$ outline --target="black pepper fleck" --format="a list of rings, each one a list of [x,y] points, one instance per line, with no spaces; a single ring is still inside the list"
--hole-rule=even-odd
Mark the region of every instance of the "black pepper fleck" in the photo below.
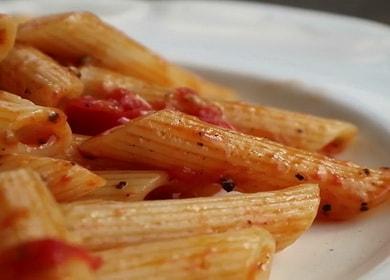
[[[58,113],[53,111],[53,112],[50,113],[48,117],[48,121],[53,122],[51,123],[56,123],[58,121],[59,117],[60,117]]]
[[[247,220],[247,224],[250,225],[252,225],[252,221],[251,220]]]
[[[305,179],[305,178],[302,174],[298,173],[294,176],[300,181],[301,181]]]
[[[366,168],[364,168],[363,171],[368,177],[370,174],[370,170]]]
[[[330,212],[332,209],[332,208],[331,204],[324,204],[322,207],[322,211],[326,213]]]
[[[203,132],[199,131],[198,134],[199,136],[203,136]]]
[[[120,189],[122,189],[127,186],[127,182],[125,181],[119,181],[115,187],[115,188]]]
[[[368,211],[369,210],[368,205],[366,202],[363,202],[362,204],[361,202],[360,211],[364,212],[362,211]]]
[[[222,187],[226,192],[230,192],[234,190],[235,186],[235,182],[230,178],[223,177],[220,179],[220,183]]]
[[[300,134],[303,133],[303,130],[299,128],[295,130],[297,131],[296,132]]]
[[[197,142],[197,144],[198,146],[203,147],[205,145],[201,142]]]

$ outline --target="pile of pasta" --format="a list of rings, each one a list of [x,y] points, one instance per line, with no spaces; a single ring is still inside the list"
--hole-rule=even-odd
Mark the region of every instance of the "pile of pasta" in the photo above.
[[[33,18],[0,15],[0,276],[4,279],[268,279],[274,253],[290,245],[310,227],[314,219],[342,220],[351,218],[378,205],[388,199],[390,187],[390,171],[386,168],[372,169],[332,158],[336,154],[345,149],[358,131],[354,124],[239,101],[234,91],[206,80],[165,60],[89,12],[73,12]]]

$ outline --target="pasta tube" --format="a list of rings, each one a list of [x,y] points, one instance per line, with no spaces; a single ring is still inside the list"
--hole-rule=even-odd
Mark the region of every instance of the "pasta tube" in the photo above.
[[[95,63],[122,73],[127,74],[158,85],[167,86],[187,86],[207,96],[220,99],[232,98],[233,94],[231,90],[205,80],[190,72],[166,61],[113,27],[103,22],[93,14],[86,12],[79,13],[68,13],[36,18],[25,23],[20,26],[17,37],[18,41],[31,45],[57,57],[64,57],[73,60],[81,59],[87,56],[92,58]]]
[[[7,91],[14,93],[32,101],[36,104],[46,106],[57,106],[62,98],[71,98],[78,97],[83,92],[83,85],[78,78],[51,58],[41,52],[40,51],[28,46],[17,45],[12,49],[8,55],[0,64],[0,88]]]
[[[55,157],[76,163],[88,169],[93,170],[127,170],[133,166],[126,162],[114,160],[99,158],[84,156],[79,152],[79,146],[91,136],[87,136],[78,134],[72,134],[72,140],[71,145],[67,148],[63,154],[56,154]]]
[[[353,125],[349,123],[341,121],[317,117],[310,115],[282,110],[274,108],[233,101],[222,101],[217,103],[223,110],[228,121],[242,132],[259,137],[264,137],[289,146],[311,151],[315,151],[327,154],[335,154],[341,152],[351,141],[357,133],[357,128]]]
[[[351,141],[356,134],[357,128],[350,123],[293,112],[265,106],[255,105],[237,101],[222,101],[214,102],[198,98],[203,102],[221,108],[225,118],[231,124],[238,130],[247,134],[267,138],[286,145],[306,150],[319,152],[327,154],[335,154],[342,151]],[[109,70],[100,68],[93,66],[85,66],[80,69],[81,79],[84,84],[85,94],[92,95],[98,98],[104,99],[109,93],[118,88],[122,88],[139,95],[152,104],[163,104],[168,101],[173,90],[148,84],[132,77],[119,74]]]
[[[39,175],[31,170],[25,169],[16,170],[0,173],[0,216],[1,224],[5,225],[0,232],[0,250],[16,245],[22,242],[34,239],[55,237],[56,238],[65,239],[69,238],[65,225],[64,218],[59,208]]]
[[[14,44],[17,30],[17,21],[11,16],[3,14],[0,14],[0,62],[7,56],[9,52],[12,48]]]
[[[60,111],[56,109],[38,106],[29,101],[12,94],[0,91],[0,154],[18,153],[45,156],[49,156],[61,153],[70,145],[71,139],[71,131],[69,126],[66,121],[66,116]]]
[[[12,171],[0,173],[0,218],[1,222],[0,241],[0,271],[1,279],[7,280],[20,279],[93,279],[91,272],[85,260],[89,256],[81,249],[66,243],[60,240],[72,239],[64,225],[64,218],[58,206],[38,174],[27,169],[21,169]],[[97,261],[91,257],[90,261]]]
[[[97,255],[103,258],[105,264],[97,275],[97,279],[127,279],[130,275],[132,279],[197,279],[260,279],[267,280],[269,275],[273,254],[275,247],[273,238],[268,232],[260,228],[253,228],[214,234],[198,235],[191,237],[140,244],[127,247],[98,252]]]
[[[104,157],[132,162],[138,162],[161,169],[178,172],[207,176],[220,181],[232,180],[235,186],[240,190],[251,192],[278,189],[294,185],[300,182],[319,183],[321,191],[321,214],[329,218],[338,219],[346,219],[375,206],[388,198],[390,189],[390,172],[364,168],[357,165],[334,159],[318,154],[284,146],[269,140],[248,135],[206,124],[193,117],[168,110],[164,110],[132,121],[86,141],[80,147],[83,152],[99,157]]]
[[[65,216],[69,230],[81,238],[84,245],[89,249],[98,250],[138,243],[211,233],[225,232],[230,229],[240,229],[255,226],[263,227],[272,234],[276,241],[276,249],[280,250],[291,244],[305,231],[310,227],[316,215],[319,202],[319,191],[317,185],[302,185],[297,187],[285,189],[280,191],[226,196],[169,200],[140,201],[131,203],[107,201],[82,201],[61,205]]]
[[[71,162],[59,159],[44,157],[37,157],[25,155],[13,154],[0,157],[0,171],[5,171],[23,167],[24,168],[30,168],[40,174],[47,184],[48,187],[53,194],[57,201],[70,201],[75,200],[100,187],[105,186],[105,180],[97,175],[86,169]]]
[[[80,68],[80,78],[84,86],[84,93],[99,98],[105,98],[108,93],[118,88],[122,88],[139,95],[152,104],[156,102],[158,103],[164,101],[166,95],[172,92],[172,89],[151,84],[127,75],[120,74],[113,71],[95,66],[88,65]]]
[[[94,173],[100,176],[106,180],[106,185],[93,191],[82,197],[82,199],[98,199],[122,201],[140,201],[144,199],[146,195],[156,188],[167,183],[169,178],[165,172],[153,171],[140,171],[118,170],[107,170],[105,171],[95,171]]]

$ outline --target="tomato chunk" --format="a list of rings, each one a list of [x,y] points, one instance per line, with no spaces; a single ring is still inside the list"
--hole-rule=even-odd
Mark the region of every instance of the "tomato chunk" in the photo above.
[[[201,98],[196,92],[191,89],[182,87],[183,88],[177,88],[169,98],[165,107],[175,109],[184,113],[198,117],[201,120],[221,127],[230,129],[234,129],[233,125],[230,124],[225,118],[222,110],[217,106]]]
[[[65,111],[68,117],[68,121],[74,133],[78,133],[88,135],[96,135],[115,126],[122,124],[132,119],[143,115],[153,110],[152,107],[144,100],[128,91],[123,89],[116,89],[109,94],[105,100],[98,100],[91,96],[83,96],[79,98],[71,100],[67,105]]]

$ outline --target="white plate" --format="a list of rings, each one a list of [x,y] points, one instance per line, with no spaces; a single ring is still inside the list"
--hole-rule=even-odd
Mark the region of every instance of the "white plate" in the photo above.
[[[167,1],[153,2],[131,1],[108,1],[69,1],[61,3],[52,1],[1,1],[0,10],[10,12],[45,13],[75,9],[92,10],[148,46],[169,58],[191,67],[212,79],[234,87],[248,100],[352,121],[360,127],[360,134],[353,146],[340,157],[373,167],[390,165],[390,30],[387,26],[363,20],[276,6],[250,3],[199,1]],[[276,256],[272,272],[271,280],[292,279],[343,279],[368,279],[381,280],[390,279],[390,202],[378,209],[362,215],[359,219],[341,223],[316,224],[300,239],[293,245]]]

